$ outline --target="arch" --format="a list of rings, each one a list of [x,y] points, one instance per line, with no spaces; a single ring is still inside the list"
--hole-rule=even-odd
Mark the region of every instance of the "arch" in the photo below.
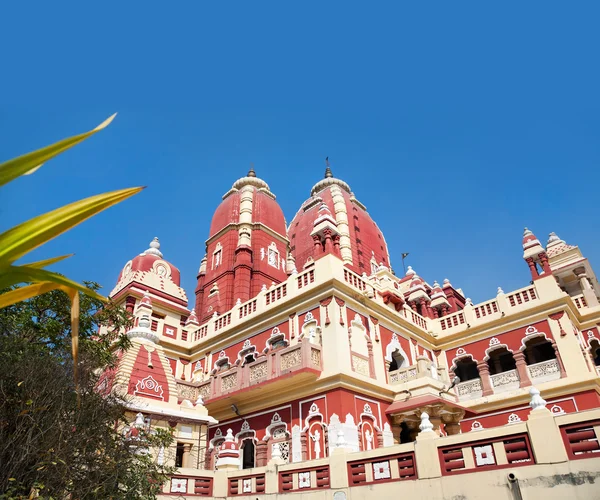
[[[284,333],[280,331],[279,327],[274,327],[269,337],[266,341],[266,345],[264,351],[262,352],[266,354],[268,352],[281,347],[285,347],[289,346],[289,342],[287,340]]]
[[[359,422],[358,429],[359,433],[361,450],[364,451],[370,450],[379,447],[379,441],[382,436],[381,430],[377,424],[377,420],[369,403],[365,403],[362,412],[359,417]]]
[[[473,359],[472,355],[466,355],[454,360],[453,359],[452,370],[456,376],[459,376],[460,382],[464,382],[480,378],[479,369],[478,371],[477,362]]]
[[[490,375],[494,375],[516,369],[516,362],[514,358],[513,353],[506,345],[498,345],[486,350],[486,355],[484,359],[487,363],[490,371]]]
[[[250,469],[255,467],[256,463],[256,446],[254,440],[251,438],[244,438],[240,447],[240,469]]]
[[[397,334],[393,333],[390,343],[386,347],[386,351],[385,360],[390,363],[393,361],[393,353],[397,351],[409,364],[409,357],[402,348]]]
[[[594,338],[589,340],[589,347],[591,356],[595,366],[600,366],[600,342],[598,339]]]
[[[525,355],[526,363],[530,365],[556,359],[556,353],[552,342],[544,335],[534,335],[524,341],[524,346],[521,350]]]
[[[246,339],[241,349],[238,353],[238,359],[236,360],[236,364],[240,364],[243,366],[249,363],[256,361],[258,354],[257,349],[256,351],[256,346],[252,345],[250,339]]]
[[[405,356],[402,356],[401,349],[397,349],[391,354],[392,360],[388,365],[388,373],[396,370],[402,368],[409,366],[408,361]]]

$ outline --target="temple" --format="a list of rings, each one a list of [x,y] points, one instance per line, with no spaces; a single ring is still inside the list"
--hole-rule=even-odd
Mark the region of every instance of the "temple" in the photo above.
[[[200,265],[192,308],[180,283],[180,271],[166,259],[156,237],[142,253],[126,263],[109,297],[132,313],[136,323],[128,333],[133,347],[121,355],[118,367],[103,378],[103,388],[129,394],[133,426],[171,428],[177,441],[171,450],[154,450],[158,459],[176,465],[178,472],[165,487],[164,499],[183,495],[226,498],[244,494],[262,498],[297,492],[314,493],[310,498],[366,498],[373,494],[391,495],[400,480],[409,494],[443,499],[466,493],[475,485],[491,487],[489,498],[513,498],[493,495],[500,476],[508,492],[519,488],[519,478],[587,473],[600,478],[600,290],[591,266],[578,247],[551,233],[545,247],[529,228],[522,237],[524,287],[513,291],[498,289],[487,301],[474,305],[459,285],[442,278],[429,284],[411,266],[402,277],[394,274],[384,235],[347,183],[335,177],[328,166],[324,178],[317,182],[289,225],[268,184],[253,171],[233,183],[214,212]],[[567,482],[543,493],[548,498],[563,498],[574,484]],[[465,472],[478,480],[464,481]]]

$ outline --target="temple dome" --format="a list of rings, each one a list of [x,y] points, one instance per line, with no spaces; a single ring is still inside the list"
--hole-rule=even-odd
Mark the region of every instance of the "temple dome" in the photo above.
[[[313,186],[310,196],[303,204],[288,227],[288,237],[291,247],[291,252],[297,267],[301,269],[313,252],[313,242],[310,235],[324,203],[327,207],[337,223],[337,229],[340,235],[340,250],[342,258],[350,267],[361,274],[365,272],[369,274],[373,273],[373,264],[390,267],[389,254],[385,240],[382,233],[367,211],[365,206],[357,200],[349,185],[345,182],[334,177],[328,166],[324,178]]]
[[[223,200],[214,212],[210,227],[209,238],[211,238],[229,225],[238,223],[240,215],[241,192],[250,188],[253,192],[252,215],[252,224],[261,223],[282,236],[286,236],[286,224],[283,212],[276,199],[275,195],[271,192],[267,183],[256,176],[252,168],[247,175],[234,182],[232,188],[223,195]]]
[[[184,301],[187,305],[187,298],[185,293],[180,286],[181,274],[179,269],[171,263],[163,258],[163,254],[160,250],[160,242],[156,236],[150,243],[148,249],[141,253],[125,264],[118,277],[117,284],[109,296],[113,296],[131,283],[136,282],[148,289],[158,290],[174,297],[180,301]]]

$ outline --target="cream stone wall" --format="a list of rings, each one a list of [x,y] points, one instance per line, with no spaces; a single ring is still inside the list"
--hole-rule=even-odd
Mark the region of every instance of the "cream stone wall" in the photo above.
[[[208,496],[194,493],[196,481],[211,482],[212,498],[228,499],[245,493],[253,498],[277,499],[286,495],[308,500],[335,499],[409,498],[510,500],[515,498],[556,500],[600,498],[598,483],[600,476],[600,453],[589,453],[573,459],[567,451],[568,443],[563,441],[564,427],[578,424],[583,428],[593,428],[591,442],[600,440],[600,409],[560,416],[553,415],[541,405],[530,412],[529,419],[522,423],[447,437],[437,437],[435,433],[422,430],[416,442],[363,452],[349,453],[338,447],[329,458],[307,462],[281,465],[274,459],[265,467],[245,470],[225,471],[199,471],[191,469],[180,469],[176,477],[186,488],[185,494],[195,496]],[[513,437],[526,436],[530,443],[529,462],[509,461],[506,441],[511,442]],[[463,450],[464,468],[453,473],[443,472],[440,448]],[[403,478],[399,468],[393,464],[398,456],[412,457],[415,469],[412,476]],[[349,464],[366,464],[364,481],[366,485],[352,485]],[[175,494],[169,494],[172,485],[166,484],[161,499],[180,498]],[[282,475],[289,477],[289,491],[283,492]],[[493,464],[488,463],[481,450],[493,456]],[[232,481],[238,486],[238,495],[232,495]],[[320,476],[326,483],[318,487]],[[522,496],[516,496],[517,488]]]

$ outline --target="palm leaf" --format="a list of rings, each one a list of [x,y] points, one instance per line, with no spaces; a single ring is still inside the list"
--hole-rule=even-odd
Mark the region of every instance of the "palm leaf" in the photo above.
[[[33,262],[34,263],[25,264],[26,267],[35,268],[44,268],[49,266],[53,264],[68,258],[75,254],[68,254],[66,255],[60,256],[39,261]]]
[[[22,287],[0,294],[0,309],[6,307],[10,306],[28,299],[48,292],[53,290],[60,289],[61,285],[49,282],[43,282],[41,283],[37,283]]]
[[[98,213],[141,191],[144,187],[138,187],[115,191],[94,196],[73,203],[36,217],[0,234],[0,268],[12,263],[19,258],[69,229]]]
[[[79,291],[91,297],[106,303],[107,299],[93,290],[86,287],[59,274],[47,270],[23,266],[11,266],[4,270],[0,278],[0,289],[5,288],[21,283],[40,283],[50,282],[56,284],[58,288],[65,290],[74,290]],[[4,297],[5,293],[0,297]]]
[[[53,144],[10,160],[0,164],[0,187],[14,179],[22,175],[32,173],[40,167],[45,162],[76,145],[109,125],[117,114],[115,113],[91,131],[64,139]]]

